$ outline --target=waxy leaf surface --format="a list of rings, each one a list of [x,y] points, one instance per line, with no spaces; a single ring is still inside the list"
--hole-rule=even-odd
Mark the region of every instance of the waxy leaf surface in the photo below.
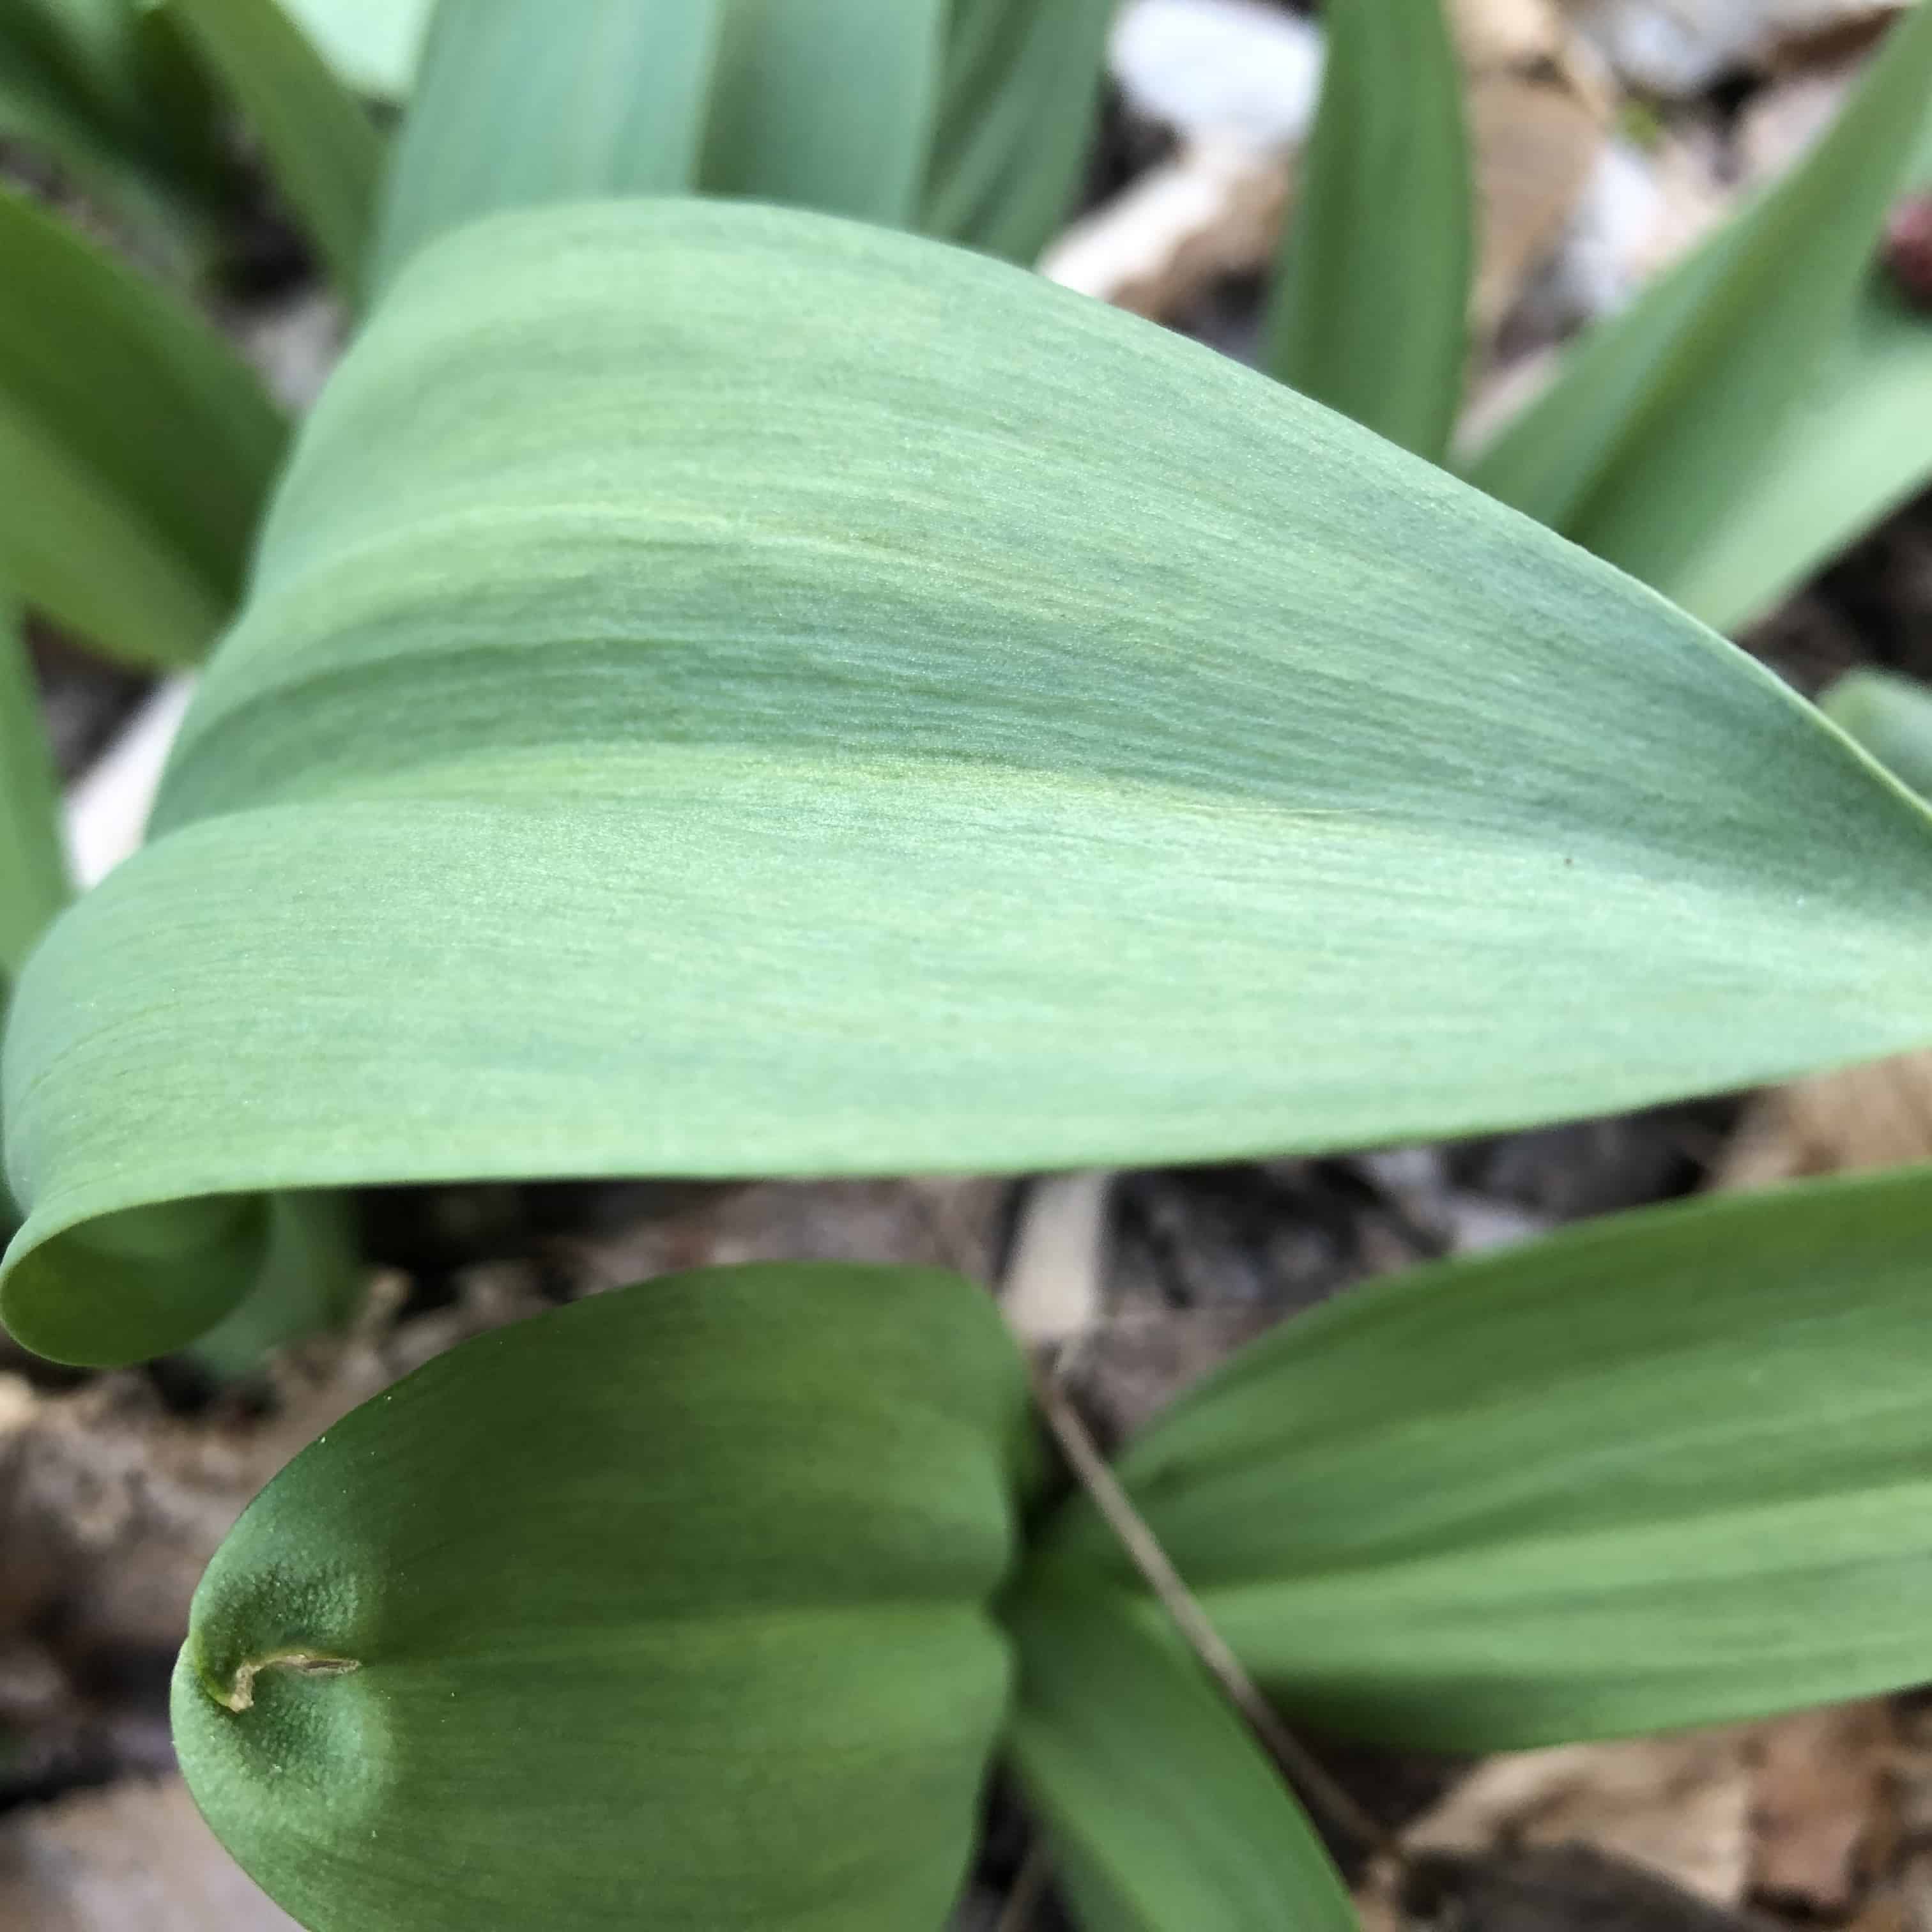
[[[1010,1685],[1009,1649],[987,1606],[1009,1564],[1025,1447],[1024,1377],[988,1295],[958,1278],[916,1270],[805,1266],[738,1268],[648,1282],[464,1344],[334,1425],[268,1486],[217,1554],[197,1592],[174,1688],[174,1735],[196,1801],[245,1868],[312,1932],[549,1932],[646,1926],[669,1932],[938,1932],[964,1872]]]
[[[980,256],[802,212],[679,200],[532,208],[464,229],[418,256],[379,308],[309,422],[266,528],[250,602],[200,688],[142,851],[56,923],[22,978],[5,1053],[8,1168],[32,1217],[10,1249],[0,1313],[30,1345],[110,1360],[180,1342],[245,1282],[195,1262],[208,1196],[435,1178],[1012,1170],[1360,1145],[1601,1111],[1916,1046],[1932,1038],[1932,823],[1917,802],[1765,670],[1628,578],[1354,424],[1198,346]],[[180,1218],[181,1313],[100,1245],[99,1218],[139,1207],[151,1252]]]

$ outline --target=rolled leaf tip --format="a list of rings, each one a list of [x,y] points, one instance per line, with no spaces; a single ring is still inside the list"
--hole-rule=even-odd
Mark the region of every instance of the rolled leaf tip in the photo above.
[[[331,1656],[302,1650],[287,1650],[272,1652],[238,1664],[225,1683],[204,1672],[201,1678],[214,1702],[233,1713],[246,1712],[254,1706],[255,1679],[261,1672],[272,1669],[286,1669],[304,1676],[323,1676],[346,1675],[361,1668],[359,1660]]]

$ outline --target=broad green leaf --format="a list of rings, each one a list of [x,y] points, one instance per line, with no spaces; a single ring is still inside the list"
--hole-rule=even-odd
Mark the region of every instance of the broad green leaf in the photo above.
[[[352,297],[360,287],[384,150],[373,120],[277,0],[160,0],[225,86],[260,141],[281,192],[319,250],[336,286]]]
[[[1265,366],[1279,379],[1432,460],[1445,452],[1462,393],[1473,255],[1469,151],[1462,111],[1461,70],[1441,0],[1332,0],[1324,16],[1328,40],[1320,105],[1276,273],[1276,290],[1266,326]]]
[[[1904,16],[1840,118],[1800,167],[1615,319],[1586,338],[1556,382],[1477,458],[1469,472],[1475,482],[1718,622],[1748,614],[1779,581],[1784,555],[1764,548],[1788,540],[1793,485],[1759,482],[1796,460],[1808,467],[1813,452],[1794,421],[1815,388],[1822,403],[1843,384],[1846,338],[1870,329],[1856,313],[1882,224],[1922,137],[1932,72],[1932,11]],[[1864,514],[1900,486],[1895,455],[1856,497]],[[1843,540],[1846,526],[1830,510],[1808,546]],[[1833,449],[1833,473],[1863,470],[1868,458]],[[1752,502],[1756,488],[1768,490],[1768,507]]]
[[[60,794],[36,686],[16,611],[0,608],[0,1005],[4,1005],[5,988],[40,933],[65,903],[70,890],[60,824]]]
[[[412,253],[447,230],[499,208],[602,194],[680,192],[694,184],[726,0],[575,0],[566,14],[551,0],[446,0],[435,15],[419,82],[392,174],[383,225],[379,279],[385,283]]]
[[[1932,1421],[1923,1390],[1927,1282],[1932,1278],[1932,1171],[1917,1169],[1618,1216],[1502,1256],[1415,1270],[1295,1320],[1252,1348],[1150,1428],[1120,1465],[1122,1482],[1222,1634],[1294,1720],[1420,1747],[1480,1750],[1743,1718],[1922,1682],[1932,1669]],[[1097,1514],[1076,1504],[1048,1537],[1046,1562],[1130,1575]]]
[[[142,663],[184,663],[204,651],[237,598],[256,520],[284,447],[286,425],[256,380],[219,336],[167,292],[137,276],[20,196],[0,190],[0,272],[8,298],[0,307],[0,466],[10,483],[0,513],[0,570],[31,604],[116,656]]]
[[[953,0],[947,25],[940,99],[920,224],[925,232],[1030,264],[1069,218],[1090,141],[1100,100],[1106,38],[1115,0],[1066,0],[1045,8],[1034,0]]]
[[[349,85],[366,94],[398,100],[407,95],[414,81],[435,0],[286,0],[289,8]]]
[[[1052,1576],[1004,1606],[1003,1616],[1018,1652],[1021,1682],[1008,1744],[1034,1810],[1048,1828],[1057,1878],[1085,1932],[1354,1932],[1354,1911],[1324,1849],[1274,1766],[1156,1610],[1113,1589],[1084,1589]]]
[[[1009,1695],[1010,1654],[988,1606],[1010,1560],[1026,1440],[1024,1376],[988,1295],[956,1277],[909,1270],[800,1265],[726,1269],[645,1282],[462,1345],[332,1426],[256,1498],[197,1589],[173,1690],[175,1738],[196,1802],[250,1875],[313,1932],[518,1932],[644,1924],[665,1932],[939,1932],[972,1845],[976,1800]]]
[[[22,974],[5,1058],[8,1169],[34,1214],[10,1249],[0,1307],[28,1345],[110,1360],[155,1346],[166,1299],[95,1252],[88,1223],[125,1208],[183,1214],[182,1342],[242,1280],[193,1264],[200,1196],[448,1177],[1018,1170],[1361,1145],[1600,1111],[1917,1046],[1931,1038],[1932,819],[1765,670],[1618,573],[1379,439],[1211,352],[980,256],[799,212],[683,200],[527,210],[470,227],[418,256],[379,308],[312,416],[267,526],[250,606],[203,680],[158,805],[151,844],[58,921]]]
[[[1912,680],[1880,672],[1859,670],[1840,678],[1820,700],[1824,712],[1908,785],[1922,795],[1932,794],[1932,692]]]
[[[938,94],[947,0],[724,0],[720,46],[700,168],[700,186],[710,194],[749,196],[904,227],[916,225]]]

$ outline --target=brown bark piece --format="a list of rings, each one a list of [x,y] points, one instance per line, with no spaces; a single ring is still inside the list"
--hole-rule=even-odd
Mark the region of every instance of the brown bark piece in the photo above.
[[[1456,0],[1453,20],[1468,75],[1466,100],[1477,193],[1479,253],[1472,303],[1472,324],[1479,338],[1494,330],[1561,236],[1608,134],[1616,104],[1610,90],[1545,0]]]
[[[1627,1742],[1563,1746],[1501,1755],[1481,1762],[1402,1834],[1405,1848],[1412,1852],[1484,1852],[1500,1845],[1523,1848],[1581,1844],[1660,1874],[1714,1906],[1735,1906],[1744,1895],[1748,1867],[1748,1822],[1752,1786],[1749,1731],[1739,1728]]]
[[[1797,1905],[1817,1916],[1840,1918],[1856,1904],[1868,1875],[1887,1852],[1896,1831],[1888,1774],[1898,1750],[1891,1707],[1880,1700],[1797,1714],[1762,1726],[1757,1733],[1751,1792],[1750,1881],[1751,1892],[1769,1902]]]
[[[1809,1078],[1761,1096],[1748,1111],[1718,1173],[1718,1186],[1747,1190],[1806,1176],[1888,1166],[1932,1159],[1932,1054],[1919,1053]]]

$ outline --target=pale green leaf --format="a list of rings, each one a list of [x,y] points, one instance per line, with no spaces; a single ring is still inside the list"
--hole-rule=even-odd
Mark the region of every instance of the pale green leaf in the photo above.
[[[528,210],[465,229],[417,257],[371,320],[314,414],[268,523],[250,608],[210,667],[162,790],[152,843],[56,922],[22,978],[5,1062],[8,1169],[34,1214],[10,1250],[4,1317],[30,1345],[109,1360],[155,1346],[166,1300],[94,1246],[94,1216],[184,1202],[182,1341],[230,1276],[192,1266],[197,1197],[434,1178],[1026,1169],[1359,1145],[1605,1110],[1912,1047],[1931,1040],[1932,819],[1766,670],[1618,573],[1374,436],[1202,347],[980,256],[799,212],[679,200]]]
[[[0,1004],[4,1004],[5,988],[42,931],[66,902],[70,890],[60,824],[60,794],[40,711],[40,701],[16,610],[0,608]]]
[[[938,98],[947,0],[724,0],[721,42],[700,170],[700,184],[707,193],[749,196],[904,227],[916,224]]]
[[[1002,1610],[1019,1655],[1020,1684],[1009,1744],[1034,1810],[1048,1828],[1058,1883],[1085,1932],[1354,1932],[1354,1913],[1323,1847],[1273,1766],[1156,1610],[1114,1589],[1081,1588],[1049,1575]]]
[[[725,0],[575,0],[566,15],[550,0],[446,0],[435,15],[417,90],[398,148],[383,222],[378,280],[384,282],[423,244],[464,221],[504,207],[598,195],[680,192],[694,185]]]
[[[0,512],[0,571],[31,604],[112,654],[140,663],[188,662],[206,649],[238,595],[256,520],[285,443],[285,424],[257,380],[218,334],[169,293],[136,275],[17,195],[0,192],[0,471],[9,481]]]
[[[1115,0],[1066,0],[1046,7],[1033,0],[953,0],[947,26],[940,92],[920,224],[924,232],[1029,263],[1040,254],[1071,214],[1099,108],[1105,41]]]
[[[406,97],[415,79],[435,0],[286,0],[290,12],[301,23],[349,85],[363,93],[391,100]]]
[[[1922,796],[1932,793],[1932,692],[1915,681],[1864,669],[1841,677],[1820,700],[1823,712],[1900,778]]]
[[[1932,1171],[1920,1169],[1658,1209],[1582,1228],[1504,1255],[1412,1271],[1286,1324],[1150,1427],[1121,1462],[1121,1480],[1213,1622],[1293,1720],[1424,1748],[1486,1750],[1733,1719],[1898,1688],[1932,1676],[1932,1418],[1924,1393],[1926,1286],[1932,1275]],[[1047,1540],[1047,1562],[1131,1576],[1098,1514],[1076,1502]]]
[[[1024,1376],[988,1295],[956,1277],[913,1270],[799,1265],[728,1269],[650,1281],[461,1345],[333,1426],[268,1486],[217,1554],[196,1593],[173,1692],[176,1742],[196,1802],[244,1868],[312,1932],[526,1932],[649,1925],[654,1932],[938,1932],[964,1874],[1012,1670],[988,1604],[1010,1562],[1025,1442]]]
[[[1432,460],[1445,452],[1462,393],[1473,256],[1469,150],[1462,106],[1462,74],[1441,0],[1331,0],[1324,14],[1328,48],[1319,107],[1277,268],[1276,292],[1266,326],[1265,366],[1279,379]]]
[[[384,150],[373,120],[277,0],[160,0],[224,85],[260,142],[279,188],[319,251],[337,287],[352,297],[360,287]]]
[[[1813,449],[1796,417],[1815,388],[1821,408],[1845,387],[1840,355],[1874,352],[1844,338],[1871,326],[1856,314],[1882,222],[1921,139],[1932,76],[1932,9],[1905,15],[1840,117],[1803,164],[1574,351],[1558,380],[1480,454],[1469,470],[1474,481],[1717,621],[1731,622],[1755,609],[1780,582],[1784,554],[1760,547],[1801,544],[1792,554],[1813,562],[1848,532],[1834,511],[1798,539],[1790,536],[1795,483],[1772,480],[1778,468],[1809,467]],[[1875,512],[1900,487],[1896,454],[1854,486],[1860,515]],[[1832,474],[1863,470],[1867,460],[1857,441],[1833,448]]]

